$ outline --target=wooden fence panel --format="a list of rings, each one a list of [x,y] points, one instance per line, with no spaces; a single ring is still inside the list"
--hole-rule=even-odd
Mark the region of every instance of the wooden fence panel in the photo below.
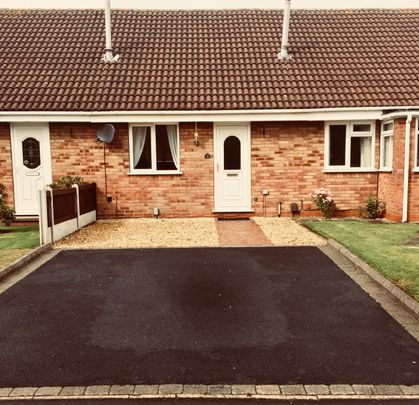
[[[58,224],[72,219],[77,218],[77,193],[75,188],[69,188],[67,189],[63,189],[53,190],[53,197],[54,219],[54,224]]]
[[[97,209],[96,188],[96,183],[91,184],[79,185],[79,199],[80,215],[82,215]]]

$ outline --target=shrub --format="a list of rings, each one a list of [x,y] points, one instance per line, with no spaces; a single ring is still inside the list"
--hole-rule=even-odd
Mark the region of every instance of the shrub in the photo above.
[[[370,219],[374,219],[379,218],[383,216],[385,211],[385,203],[376,196],[370,194],[367,198],[365,205],[365,207],[359,207],[359,213],[362,218]]]
[[[314,202],[318,209],[319,209],[326,219],[330,219],[333,215],[336,210],[336,205],[333,199],[333,194],[327,190],[322,187],[310,194]]]
[[[10,226],[13,220],[14,216],[14,210],[10,207],[7,204],[8,193],[6,191],[6,187],[2,184],[0,184],[0,222],[7,226]]]
[[[50,186],[54,189],[60,189],[69,188],[73,185],[75,184],[80,185],[85,184],[85,182],[83,178],[78,176],[62,176],[57,180],[53,182]]]

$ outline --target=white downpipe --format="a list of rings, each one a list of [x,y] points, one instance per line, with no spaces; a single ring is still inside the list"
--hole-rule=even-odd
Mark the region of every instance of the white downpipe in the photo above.
[[[403,190],[402,215],[402,222],[407,222],[408,216],[408,202],[409,180],[410,156],[410,135],[411,129],[412,113],[408,113],[406,118],[405,133],[405,154],[404,167]]]
[[[290,58],[290,56],[288,52],[288,40],[289,34],[290,12],[290,0],[284,0],[283,22],[282,33],[281,50],[279,54],[278,53],[278,58],[281,60],[286,60]]]
[[[111,22],[111,7],[110,0],[105,0],[105,53],[102,59],[106,62],[115,62],[119,59],[119,55],[114,55],[112,47],[112,43]]]

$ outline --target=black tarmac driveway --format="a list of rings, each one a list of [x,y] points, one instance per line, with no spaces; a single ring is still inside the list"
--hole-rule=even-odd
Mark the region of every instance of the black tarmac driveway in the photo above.
[[[419,344],[403,328],[317,248],[235,248],[63,251],[36,271],[0,295],[0,386],[49,386],[115,384],[184,383],[290,384],[294,383],[317,384],[347,383],[356,384],[419,384]]]

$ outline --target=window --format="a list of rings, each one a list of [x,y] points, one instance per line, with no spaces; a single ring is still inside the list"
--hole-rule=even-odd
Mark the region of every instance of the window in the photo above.
[[[416,117],[416,139],[415,159],[415,171],[419,171],[419,117]]]
[[[241,170],[241,144],[240,139],[235,136],[228,136],[224,142],[224,170]]]
[[[380,148],[380,169],[386,169],[391,170],[393,161],[393,129],[394,125],[393,121],[387,121],[382,123],[381,137]]]
[[[41,164],[41,160],[40,145],[39,141],[34,138],[30,137],[23,140],[22,145],[22,151],[23,163],[26,167],[30,169],[34,169],[38,168]]]
[[[371,170],[374,166],[374,141],[375,137],[374,132],[374,124],[369,122],[364,122],[356,123],[348,122],[340,123],[330,123],[326,124],[325,152],[325,165],[326,169],[335,170],[354,171]]]
[[[136,125],[130,127],[130,148],[131,154],[130,158],[131,164],[131,172],[134,174],[171,174],[179,172],[179,141],[178,126],[175,124],[154,124],[150,125]]]

